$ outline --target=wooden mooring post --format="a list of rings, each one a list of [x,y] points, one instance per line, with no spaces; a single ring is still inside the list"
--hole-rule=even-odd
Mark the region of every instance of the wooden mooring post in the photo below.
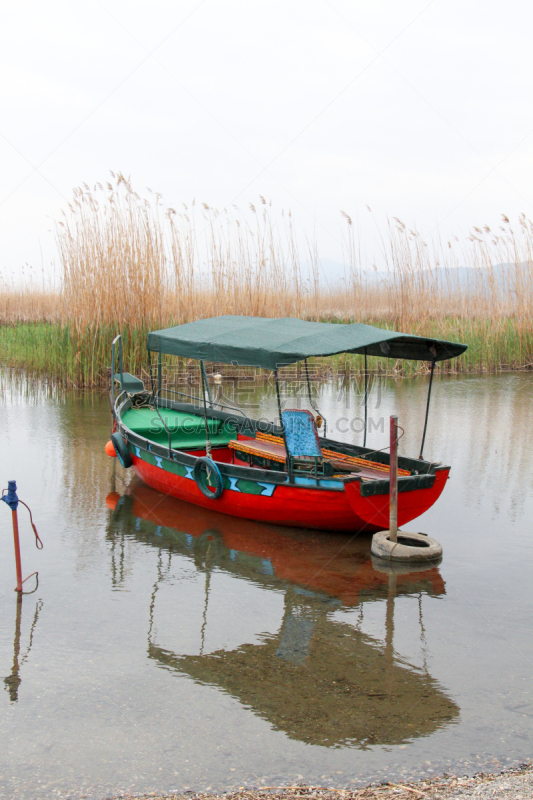
[[[391,415],[390,420],[390,489],[389,512],[389,522],[390,540],[393,544],[397,542],[398,518],[398,424],[397,426],[398,419],[396,415]]]
[[[398,543],[398,437],[398,419],[396,415],[390,415],[390,454],[389,475],[390,479],[389,498],[389,529],[375,533],[372,538],[371,553],[377,558],[389,561],[424,563],[439,560],[442,555],[442,546],[435,540],[420,532],[414,533],[403,531]]]

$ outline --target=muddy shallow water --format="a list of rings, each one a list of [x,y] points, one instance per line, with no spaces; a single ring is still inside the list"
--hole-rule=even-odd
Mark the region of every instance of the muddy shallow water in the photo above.
[[[493,771],[531,756],[533,637],[533,542],[532,375],[507,375],[436,380],[424,455],[452,465],[451,478],[438,504],[409,527],[429,533],[444,545],[444,559],[438,567],[392,574],[371,561],[369,537],[298,531],[234,519],[166,498],[144,486],[102,452],[111,425],[107,398],[97,393],[57,393],[3,377],[2,484],[17,478],[21,498],[31,505],[45,549],[36,551],[25,509],[19,509],[24,575],[39,569],[39,587],[17,607],[9,509],[0,508],[3,554],[0,564],[0,725],[0,797],[102,797],[120,791],[223,788],[299,781],[340,786],[450,772]],[[400,452],[418,455],[427,383],[420,379],[372,386],[370,446],[385,446],[388,414],[396,412],[405,431]],[[337,437],[360,443],[360,407],[353,389],[327,383],[321,388],[320,407]],[[254,417],[275,412],[275,402],[270,389],[250,395]]]

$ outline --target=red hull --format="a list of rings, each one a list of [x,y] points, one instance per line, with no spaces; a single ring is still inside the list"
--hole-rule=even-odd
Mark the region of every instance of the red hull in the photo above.
[[[340,598],[344,606],[355,606],[370,593],[387,592],[389,584],[389,575],[374,568],[370,555],[370,541],[368,536],[347,538],[342,534],[300,534],[262,523],[255,523],[233,517],[222,517],[210,510],[195,508],[170,496],[164,496],[140,482],[127,492],[133,500],[131,512],[134,517],[149,521],[155,525],[184,531],[196,538],[214,531],[222,536],[226,548],[270,560],[277,578]],[[397,590],[411,591],[412,584],[429,585],[432,595],[445,594],[444,582],[436,566],[421,572],[396,574]],[[107,506],[114,510],[120,498],[119,493],[110,493],[106,499]]]
[[[145,483],[161,492],[200,506],[233,516],[281,525],[337,531],[366,531],[373,532],[388,528],[389,512],[389,494],[362,497],[358,480],[345,485],[345,491],[306,488],[302,486],[278,485],[271,496],[247,494],[243,492],[226,490],[220,498],[212,500],[204,496],[193,480],[166,471],[133,455],[133,466],[136,473]],[[449,473],[449,468],[436,471],[434,484],[431,488],[400,492],[398,498],[398,524],[402,526],[419,516],[434,504],[443,490]]]

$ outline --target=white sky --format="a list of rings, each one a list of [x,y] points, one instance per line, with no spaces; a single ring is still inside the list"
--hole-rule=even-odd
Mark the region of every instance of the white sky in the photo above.
[[[442,232],[460,232],[480,223],[496,224],[501,214],[533,213],[533,46],[533,7],[523,1],[393,0],[175,0],[86,0],[82,2],[20,0],[3,6],[0,33],[0,231],[0,265],[6,276],[17,276],[25,262],[48,265],[55,251],[52,222],[71,195],[72,186],[106,180],[111,169],[130,175],[140,195],[148,185],[174,207],[195,198],[220,208],[233,203],[245,208],[262,193],[277,208],[291,208],[300,227],[316,231],[321,257],[342,261],[340,208],[357,218],[365,249],[375,248],[375,222],[394,214],[427,235],[440,223]]]

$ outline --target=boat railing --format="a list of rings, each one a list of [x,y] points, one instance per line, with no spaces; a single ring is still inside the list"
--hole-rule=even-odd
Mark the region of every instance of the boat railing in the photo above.
[[[201,401],[200,398],[180,391],[171,389],[167,387],[162,387],[156,391],[156,396],[160,396],[161,391],[169,392],[193,400],[200,405]],[[211,407],[218,406],[222,409],[226,409],[238,412],[238,413],[242,414],[245,419],[249,418],[247,414],[239,408],[222,404],[211,400]]]
[[[168,456],[171,460],[172,446],[171,434],[158,408],[158,403],[154,401],[154,408],[163,426],[168,438]],[[170,389],[167,387],[159,387],[154,394],[154,400],[161,399],[161,392],[168,392],[186,397],[199,402],[199,398],[194,397],[185,393]],[[222,406],[222,404],[216,404],[229,409],[237,411],[243,414],[244,417],[247,418],[245,414],[240,409],[227,406]],[[213,406],[212,401],[211,404]]]
[[[170,460],[171,458],[172,446],[171,435],[169,430],[166,424],[157,407],[157,403],[154,403],[154,408],[167,434],[168,440],[168,456]]]

